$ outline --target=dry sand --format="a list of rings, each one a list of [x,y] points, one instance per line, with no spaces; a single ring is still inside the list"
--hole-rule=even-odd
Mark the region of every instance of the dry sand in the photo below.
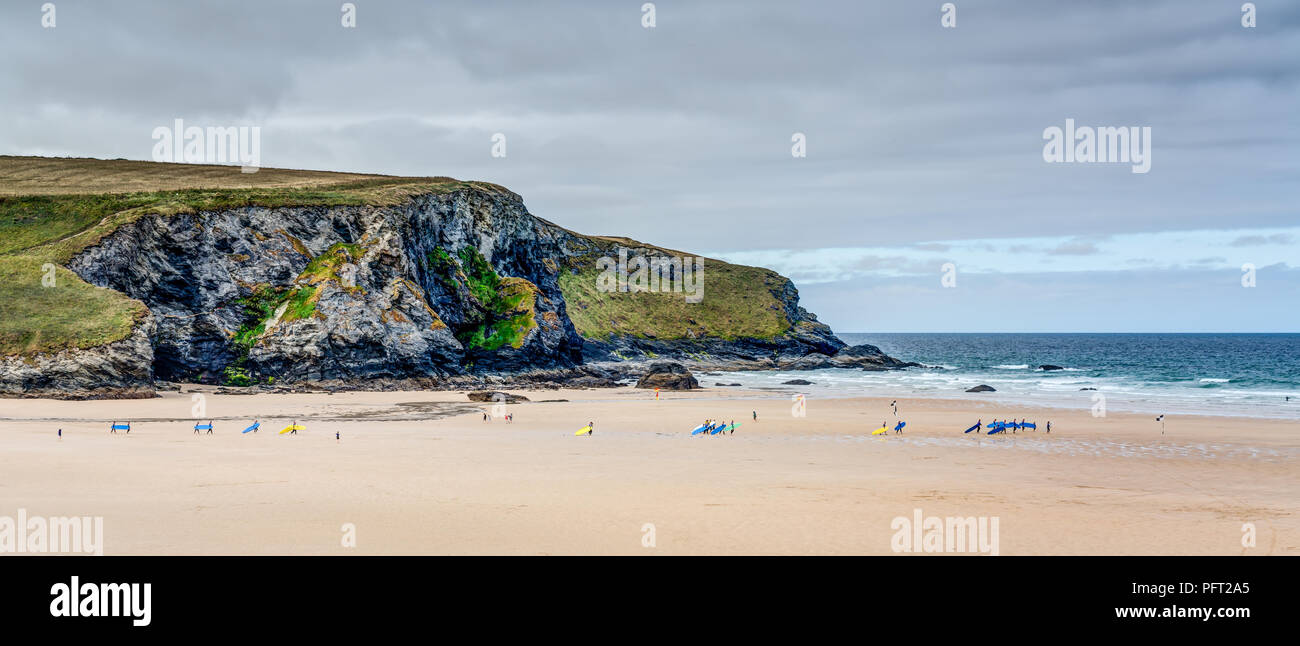
[[[788,394],[722,389],[655,395],[633,389],[517,392],[535,401],[506,406],[516,421],[481,421],[484,407],[455,392],[356,393],[285,395],[205,395],[206,414],[217,420],[214,435],[194,435],[192,388],[150,400],[100,401],[0,400],[0,516],[103,516],[105,554],[890,554],[896,516],[997,517],[1000,554],[1300,554],[1300,422],[1170,415],[1165,436],[1151,416],[1005,407],[959,400],[899,400],[905,434],[871,438],[870,431],[895,419],[886,399],[822,399],[809,401],[806,417],[792,417]],[[1008,436],[962,435],[975,420],[1013,417],[1037,420],[1041,430]],[[742,422],[734,436],[689,437],[686,432],[708,417]],[[113,419],[134,421],[131,434],[107,432]],[[309,429],[295,436],[275,433],[295,419]],[[1256,527],[1256,547],[1241,545],[1245,522]],[[355,526],[356,547],[343,547],[343,525]],[[597,423],[593,437],[573,436],[590,419]],[[254,417],[263,421],[261,433],[240,435]],[[647,524],[653,525],[654,547],[642,546]]]

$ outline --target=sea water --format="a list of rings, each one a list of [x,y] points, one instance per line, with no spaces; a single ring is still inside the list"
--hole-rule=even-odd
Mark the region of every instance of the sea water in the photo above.
[[[806,371],[739,372],[700,377],[702,385],[738,382],[749,388],[796,389],[811,396],[923,397],[1089,409],[1102,402],[1107,410],[1174,414],[1191,414],[1300,419],[1300,334],[1005,334],[847,333],[837,335],[848,344],[874,344],[888,355],[928,367],[883,372],[837,369]],[[984,383],[996,389],[995,393],[965,393],[968,388]],[[811,386],[782,386],[780,382],[801,378],[815,383]],[[1062,366],[1062,370],[1041,371],[1044,364]]]

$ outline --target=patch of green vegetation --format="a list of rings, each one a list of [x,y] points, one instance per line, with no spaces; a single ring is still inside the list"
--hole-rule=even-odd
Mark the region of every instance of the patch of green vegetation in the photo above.
[[[116,291],[92,286],[67,269],[49,263],[38,255],[22,254],[14,256],[0,256],[0,355],[30,356],[38,353],[91,348],[126,338],[149,312],[144,304]]]
[[[455,291],[459,286],[458,276],[461,272],[459,263],[441,247],[437,247],[426,255],[427,265],[431,275],[437,276],[444,287],[450,291]]]
[[[491,312],[500,313],[502,304],[497,302],[500,285],[500,277],[476,248],[467,246],[458,253],[460,260],[460,265],[466,277],[468,289],[485,309]]]
[[[236,332],[232,340],[235,346],[245,348],[245,353],[265,331],[267,324],[273,316],[275,312],[284,301],[287,289],[272,287],[268,285],[259,285],[253,289],[252,293],[237,302],[244,308],[243,317],[240,328]]]
[[[524,279],[500,276],[475,247],[464,247],[457,255],[458,261],[445,254],[437,261],[456,263],[458,270],[454,275],[461,280],[480,308],[483,316],[471,318],[475,323],[457,332],[455,336],[470,351],[493,352],[507,345],[516,348],[521,347],[528,332],[537,327],[535,306],[538,292],[536,287]]]
[[[230,365],[223,370],[223,384],[231,386],[247,386],[251,385],[252,381],[246,368],[242,366]]]
[[[287,299],[288,305],[280,319],[281,324],[309,318],[315,313],[316,302],[321,290],[320,286],[304,286],[291,290]]]
[[[597,263],[601,257],[618,257],[614,247],[596,238],[588,238],[604,247],[601,252],[573,258],[568,270],[560,274],[559,285],[566,302],[566,311],[579,334],[587,338],[605,340],[618,336],[665,340],[677,340],[707,336],[730,340],[743,338],[770,339],[786,333],[792,328],[779,296],[789,283],[787,279],[767,269],[732,264],[710,259],[701,259],[701,271],[696,278],[702,288],[702,297],[698,303],[687,302],[684,291],[631,292],[601,291],[598,281],[601,272]],[[680,252],[638,245],[657,254],[680,256]]]
[[[357,264],[364,254],[364,248],[361,244],[339,242],[333,245],[324,253],[313,258],[297,278],[297,282],[301,283],[318,284],[329,281],[334,281],[350,291],[356,291],[362,288],[344,285],[338,272],[345,263]]]

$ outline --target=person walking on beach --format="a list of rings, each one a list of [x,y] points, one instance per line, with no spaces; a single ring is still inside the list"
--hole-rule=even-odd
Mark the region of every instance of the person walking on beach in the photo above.
[[[213,433],[213,428],[214,424],[213,424],[212,420],[210,420],[208,426],[207,424],[207,429],[206,434],[208,435],[212,435]]]
[[[340,432],[338,431],[336,431],[336,443],[339,442],[340,438]]]
[[[892,408],[895,415],[896,417],[897,415],[897,401],[895,400],[890,403]]]
[[[1052,426],[1050,419],[1046,424],[1046,432],[1050,434]]]
[[[594,421],[589,421],[588,427],[588,431],[587,436],[592,436],[594,433]]]
[[[61,440],[62,430],[60,427],[58,430],[58,436]]]
[[[734,431],[736,425],[733,418],[730,425],[729,434],[730,434],[734,435]]]
[[[757,414],[755,409],[753,412],[752,410],[752,418],[755,423],[757,420]]]

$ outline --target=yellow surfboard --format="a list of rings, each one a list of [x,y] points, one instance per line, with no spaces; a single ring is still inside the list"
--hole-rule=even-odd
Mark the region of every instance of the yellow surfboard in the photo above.
[[[586,434],[592,430],[592,426],[586,426],[581,429],[575,433],[575,436],[582,435]]]
[[[305,430],[305,427],[298,425],[290,425],[279,432],[279,434],[284,434],[288,433],[292,431],[300,431]]]
[[[887,427],[882,427],[872,432],[871,435],[877,435],[884,434],[888,431],[888,427],[886,426]]]

